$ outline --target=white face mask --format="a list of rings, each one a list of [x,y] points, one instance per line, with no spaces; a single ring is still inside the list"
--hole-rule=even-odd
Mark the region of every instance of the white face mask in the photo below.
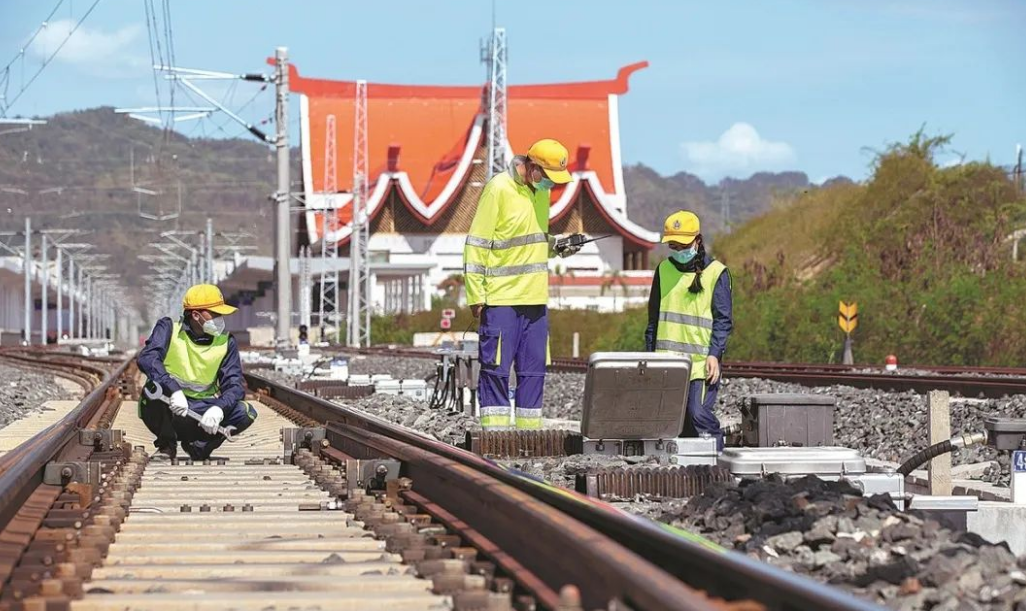
[[[225,329],[225,321],[221,318],[212,318],[214,319],[207,320],[203,323],[202,328],[205,333],[214,337],[221,335]]]

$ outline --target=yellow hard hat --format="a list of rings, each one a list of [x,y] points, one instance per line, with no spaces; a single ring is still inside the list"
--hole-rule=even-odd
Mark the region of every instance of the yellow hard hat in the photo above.
[[[187,291],[183,299],[183,309],[188,310],[208,310],[223,315],[231,314],[237,311],[235,307],[225,304],[223,296],[220,290],[216,286],[209,284],[200,284],[190,287]]]
[[[572,176],[567,170],[568,152],[565,146],[553,139],[543,139],[534,143],[528,151],[527,156],[532,162],[540,166],[548,177],[556,184],[565,184],[572,181]]]
[[[682,210],[674,213],[668,216],[664,224],[662,243],[673,242],[678,242],[682,244],[687,245],[694,241],[700,232],[700,222],[698,216],[691,212]]]

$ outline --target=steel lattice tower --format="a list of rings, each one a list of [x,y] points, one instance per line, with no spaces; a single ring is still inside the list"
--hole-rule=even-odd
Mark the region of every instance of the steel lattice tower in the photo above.
[[[336,118],[334,114],[329,114],[326,119],[324,187],[326,201],[322,217],[321,240],[321,255],[320,298],[318,323],[323,328],[337,329],[339,309],[338,243],[337,232],[339,227],[337,205]],[[337,333],[331,334],[337,338]]]
[[[488,92],[488,135],[487,142],[488,152],[487,179],[498,173],[504,172],[508,164],[507,150],[507,52],[505,28],[494,28],[490,41],[488,55],[484,58],[489,66],[488,75],[489,79]]]
[[[370,346],[371,282],[369,270],[368,242],[369,238],[369,220],[367,208],[368,145],[367,132],[367,84],[365,80],[358,80],[355,104],[353,190],[352,217],[350,247],[350,269],[348,293],[349,307],[347,343],[351,347]]]

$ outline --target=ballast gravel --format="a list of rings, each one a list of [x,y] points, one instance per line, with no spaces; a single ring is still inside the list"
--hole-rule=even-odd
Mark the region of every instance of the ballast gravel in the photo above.
[[[0,364],[0,428],[31,413],[45,409],[44,404],[52,400],[70,400],[76,398],[57,382],[55,376],[10,366],[5,364]]]

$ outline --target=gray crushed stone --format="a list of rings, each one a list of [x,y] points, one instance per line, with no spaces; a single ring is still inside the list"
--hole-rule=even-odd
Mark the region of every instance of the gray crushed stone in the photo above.
[[[751,378],[726,378],[722,383],[716,411],[721,420],[737,421],[740,417],[740,401],[749,395],[764,393],[793,393],[831,395],[837,398],[834,428],[835,444],[859,450],[864,456],[899,463],[928,445],[927,412],[927,396],[910,391],[897,393],[841,386],[809,388],[794,384]],[[991,416],[1026,417],[1026,395],[1015,395],[999,399],[953,399],[951,404],[952,434],[982,432],[984,417]],[[548,374],[545,401],[545,416],[580,420],[583,405],[584,373]],[[1008,486],[1007,465],[1008,455],[985,446],[976,446],[952,452],[955,465],[996,461],[1004,468],[989,470],[977,478],[1000,485]]]
[[[738,484],[713,484],[702,495],[644,511],[657,520],[690,530],[722,545],[768,563],[822,581],[900,611],[950,610],[963,609],[998,610],[1026,609],[1026,556],[1017,558],[1003,545],[993,545],[976,535],[945,526],[917,511],[900,512],[884,494],[866,498],[845,482],[828,482],[811,477],[785,482],[775,477],[762,480],[746,480]]]
[[[0,364],[0,427],[5,426],[30,414],[44,409],[43,404],[52,400],[73,400],[77,398],[63,388],[52,375],[35,372]]]

